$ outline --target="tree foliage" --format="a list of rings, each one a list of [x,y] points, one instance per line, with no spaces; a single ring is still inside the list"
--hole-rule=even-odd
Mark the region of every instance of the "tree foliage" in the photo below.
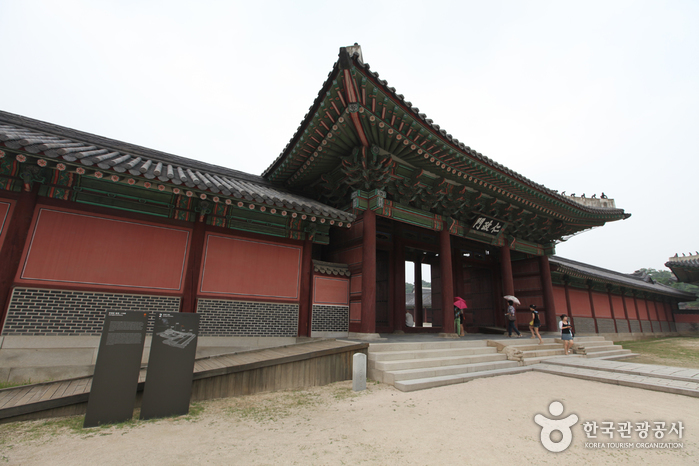
[[[657,283],[669,286],[678,290],[681,291],[694,294],[699,297],[699,286],[686,283],[679,282],[672,272],[668,270],[658,270],[651,268],[643,268],[639,270],[647,274]],[[684,303],[684,308],[699,308],[699,299],[694,300],[696,301]]]

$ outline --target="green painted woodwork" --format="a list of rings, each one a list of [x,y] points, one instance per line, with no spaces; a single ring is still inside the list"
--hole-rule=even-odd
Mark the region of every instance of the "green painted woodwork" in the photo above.
[[[360,101],[351,108],[359,118],[360,126],[370,143],[380,149],[379,158],[373,151],[364,158],[356,158],[359,139],[349,116],[348,104],[343,97],[345,75],[337,70],[327,83],[325,92],[304,123],[305,127],[278,163],[271,166],[265,174],[271,180],[306,190],[307,195],[324,200],[336,206],[347,205],[350,188],[380,186],[389,193],[391,201],[431,210],[434,214],[452,216],[456,210],[463,213],[462,221],[468,221],[469,212],[478,212],[507,221],[513,220],[502,215],[503,210],[530,212],[530,217],[512,226],[508,233],[532,243],[549,245],[564,236],[623,217],[618,211],[611,213],[590,213],[535,188],[476,158],[474,151],[462,149],[435,132],[391,96],[382,90],[381,85],[361,68],[350,65],[356,85],[360,87]],[[457,189],[466,188],[469,194],[456,192],[453,184],[446,191],[435,186],[428,178],[449,180],[458,183]],[[470,197],[471,192],[494,198],[496,203],[489,207]],[[371,207],[362,200],[353,199],[353,208],[363,210]]]

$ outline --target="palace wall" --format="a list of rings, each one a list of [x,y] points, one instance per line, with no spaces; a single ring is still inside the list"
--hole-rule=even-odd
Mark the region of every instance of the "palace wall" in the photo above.
[[[583,288],[577,288],[571,285],[554,285],[554,295],[558,315],[567,314],[572,317],[573,326],[576,333],[584,334],[593,333],[639,333],[648,334],[681,331],[677,311],[677,302],[662,299],[662,297],[638,293],[637,295],[622,295],[618,292],[604,292],[593,287]],[[675,313],[674,317],[678,324],[673,321],[673,307]]]
[[[104,312],[109,309],[170,312],[180,312],[185,295],[196,302],[196,312],[201,315],[200,337],[297,337],[299,333],[299,311],[303,292],[312,296],[312,332],[328,335],[348,334],[350,278],[328,277],[308,269],[310,289],[301,290],[304,247],[313,247],[310,242],[273,237],[204,225],[203,239],[197,244],[193,229],[196,223],[160,219],[95,207],[84,208],[78,203],[52,201],[47,204],[40,199],[35,209],[9,300],[5,303],[7,312],[0,336],[4,337],[33,336],[98,336],[101,332]],[[0,198],[0,248],[6,239],[8,227],[12,219],[14,200]],[[194,266],[196,283],[186,287],[189,266]],[[199,248],[198,254],[192,254],[192,248]]]

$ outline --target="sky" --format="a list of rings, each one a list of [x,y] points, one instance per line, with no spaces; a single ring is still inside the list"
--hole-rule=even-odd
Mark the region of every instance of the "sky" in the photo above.
[[[360,43],[366,63],[437,124],[470,147],[534,181],[555,190],[590,195],[604,193],[633,216],[581,234],[556,247],[557,255],[624,273],[643,268],[662,269],[670,256],[699,250],[696,186],[699,160],[699,1],[521,1],[355,1],[351,2],[297,1],[74,1],[0,0],[0,41],[3,45],[0,78],[0,110],[259,175],[283,150],[307,112],[337,58],[339,47]]]

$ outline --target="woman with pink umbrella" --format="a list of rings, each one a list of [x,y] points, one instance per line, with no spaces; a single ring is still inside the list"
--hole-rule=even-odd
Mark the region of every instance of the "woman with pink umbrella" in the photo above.
[[[455,321],[455,332],[461,336],[465,336],[465,315],[463,310],[467,308],[467,305],[463,298],[459,297],[455,297],[454,301]]]

